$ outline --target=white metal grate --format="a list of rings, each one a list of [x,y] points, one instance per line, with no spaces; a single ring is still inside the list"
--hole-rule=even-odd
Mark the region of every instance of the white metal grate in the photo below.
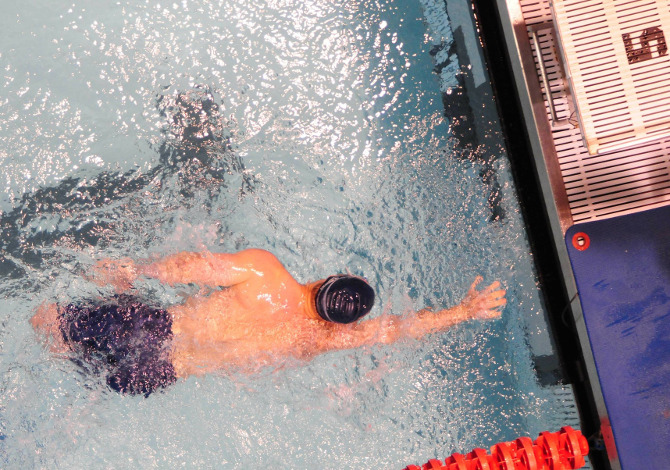
[[[670,13],[667,0],[554,0],[553,7],[556,27],[561,43],[581,126],[589,153],[594,154],[624,148],[642,141],[670,135],[670,76],[667,72],[670,65],[670,58],[664,32],[670,32]]]
[[[595,155],[589,154],[575,116],[569,115],[574,109],[569,105],[571,100],[560,64],[558,40],[550,14],[549,0],[521,0],[520,5],[528,30],[528,36],[535,59],[538,80],[545,99],[547,118],[552,123],[551,132],[572,218],[574,223],[607,218],[670,204],[670,137],[658,136],[654,139],[627,146],[621,149]],[[538,52],[541,53],[551,99],[555,105],[557,121],[551,116],[547,93],[542,80]],[[534,32],[538,42],[531,40]],[[638,1],[629,3],[655,3]],[[633,28],[631,21],[626,28]],[[590,3],[583,1],[579,5]]]
[[[527,25],[531,25],[539,23],[545,23],[552,20],[552,14],[550,5],[548,0],[520,0],[520,5],[523,17]]]

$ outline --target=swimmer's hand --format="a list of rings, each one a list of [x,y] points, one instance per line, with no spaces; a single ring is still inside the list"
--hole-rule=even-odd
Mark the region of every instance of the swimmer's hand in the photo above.
[[[105,286],[112,285],[117,293],[121,293],[131,288],[138,275],[138,270],[133,260],[128,258],[119,260],[103,259],[94,265],[93,272],[92,281],[101,286]]]
[[[500,282],[496,281],[482,290],[477,290],[477,287],[483,279],[481,276],[477,276],[470,288],[465,298],[461,304],[471,319],[478,319],[483,320],[488,319],[492,319],[500,317],[502,310],[506,304],[506,291],[501,286]]]

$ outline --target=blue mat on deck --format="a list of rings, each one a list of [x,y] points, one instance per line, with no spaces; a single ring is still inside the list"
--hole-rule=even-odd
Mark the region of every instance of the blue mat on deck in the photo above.
[[[670,468],[670,206],[635,214],[576,225],[570,228],[566,235],[566,243],[576,279],[588,333],[621,464],[625,470]]]

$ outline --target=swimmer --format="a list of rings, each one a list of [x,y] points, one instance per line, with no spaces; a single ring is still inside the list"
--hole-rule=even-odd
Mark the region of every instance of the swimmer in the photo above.
[[[506,303],[505,292],[498,281],[481,290],[476,289],[482,277],[475,278],[465,298],[457,307],[435,311],[428,309],[400,316],[385,314],[359,322],[374,307],[375,291],[362,277],[341,274],[306,284],[299,284],[272,253],[258,249],[248,249],[232,254],[182,252],[157,261],[107,260],[97,263],[94,279],[101,284],[112,285],[119,292],[127,291],[140,276],[154,278],[169,285],[194,284],[204,287],[201,294],[187,299],[184,303],[165,309],[150,307],[129,294],[117,294],[108,301],[94,305],[42,305],[31,320],[33,328],[47,336],[52,352],[74,353],[97,370],[105,370],[109,387],[123,393],[147,395],[182,378],[218,371],[252,372],[290,358],[305,360],[328,351],[357,348],[368,345],[389,344],[402,339],[418,339],[428,334],[442,331],[467,320],[498,318]]]

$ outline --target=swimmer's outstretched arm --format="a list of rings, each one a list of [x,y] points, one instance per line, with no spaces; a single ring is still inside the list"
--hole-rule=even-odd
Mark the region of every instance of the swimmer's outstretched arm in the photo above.
[[[505,291],[497,281],[482,290],[477,290],[478,284],[482,281],[482,277],[477,277],[471,286],[464,300],[458,305],[454,307],[437,311],[426,309],[410,314],[401,316],[393,315],[385,315],[360,322],[348,330],[343,328],[332,336],[332,343],[330,347],[334,349],[346,349],[375,344],[389,344],[402,339],[419,339],[428,334],[443,331],[462,322],[474,319],[491,319],[498,318],[506,304]]]
[[[193,283],[203,285],[227,287],[244,282],[254,275],[260,275],[281,269],[285,270],[277,258],[267,251],[258,249],[248,249],[235,253],[181,252],[156,261],[150,261],[146,260],[137,262],[129,259],[117,260],[103,260],[96,265],[96,279],[101,283],[111,284],[118,290],[128,289],[139,276],[155,278],[167,284]]]

